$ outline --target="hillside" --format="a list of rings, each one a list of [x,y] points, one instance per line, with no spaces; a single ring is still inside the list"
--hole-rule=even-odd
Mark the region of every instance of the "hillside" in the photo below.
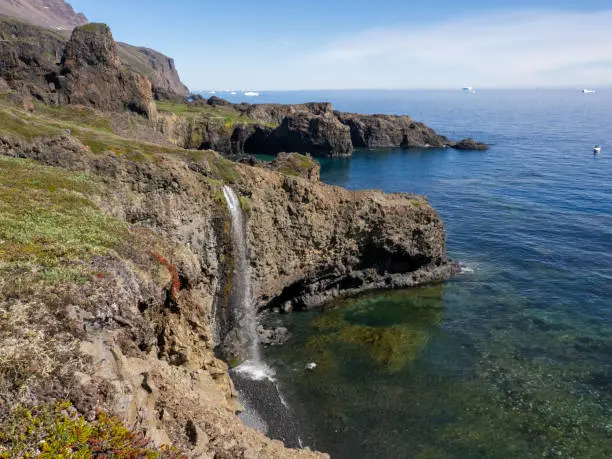
[[[7,47],[12,33],[6,30],[7,19],[16,20],[54,31],[53,37],[66,41],[74,27],[87,24],[88,20],[83,14],[74,12],[73,8],[63,0],[0,0],[0,45]],[[189,92],[188,88],[182,83],[172,58],[149,48],[133,46],[125,43],[119,43],[118,48],[121,61],[124,67],[146,77],[151,81],[153,93],[156,98],[170,98],[178,96],[186,96]],[[22,28],[19,38],[35,40],[44,37],[45,33],[40,31],[24,33]],[[61,56],[52,56],[58,60]]]
[[[61,31],[69,31],[77,26],[86,24],[89,20],[81,13],[76,13],[71,5],[63,0],[0,0],[0,16],[5,16],[19,19],[32,24]]]

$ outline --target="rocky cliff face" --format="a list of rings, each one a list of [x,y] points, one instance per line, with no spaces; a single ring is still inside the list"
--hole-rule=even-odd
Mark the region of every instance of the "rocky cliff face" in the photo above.
[[[318,169],[311,159],[297,155],[281,155],[273,167],[282,173],[229,162],[213,152],[177,150],[169,153],[138,152],[143,147],[133,143],[126,153],[94,152],[80,142],[78,135],[29,140],[17,139],[31,122],[37,127],[45,120],[16,109],[22,120],[15,125],[15,134],[0,136],[1,194],[0,217],[18,221],[33,212],[40,216],[36,224],[50,223],[32,234],[2,229],[0,257],[0,309],[17,322],[0,330],[0,340],[13,343],[11,357],[29,377],[24,383],[0,385],[2,403],[41,403],[59,398],[70,398],[82,413],[94,416],[97,408],[115,413],[152,437],[157,444],[172,442],[196,457],[315,457],[313,452],[288,450],[243,426],[234,415],[236,407],[235,393],[225,364],[215,358],[215,347],[233,330],[227,294],[233,283],[228,215],[220,186],[230,184],[239,196],[247,219],[252,285],[257,306],[305,308],[320,304],[328,298],[372,289],[404,286],[446,278],[454,269],[445,256],[443,224],[423,198],[407,195],[386,195],[380,192],[352,192],[321,184],[317,179]],[[104,53],[96,53],[78,65],[91,66],[94,59],[106,66],[116,61]],[[52,168],[4,159],[2,155],[35,160]],[[9,115],[0,131],[16,121]],[[67,61],[77,63],[80,58],[67,53]],[[19,171],[25,171],[24,182],[15,181]],[[56,241],[57,234],[74,236]],[[25,401],[22,384],[27,384]]]
[[[117,43],[119,55],[122,63],[126,68],[147,77],[151,82],[153,93],[156,99],[174,99],[178,96],[186,96],[190,93],[188,89],[181,81],[173,59],[157,51],[143,47],[138,47],[123,43]]]
[[[60,73],[49,78],[60,94],[60,103],[66,103],[90,106],[106,111],[119,111],[128,110],[151,117],[156,113],[150,81],[146,77],[121,68],[121,62],[109,27],[104,24],[89,24],[75,29],[65,48]]]
[[[0,20],[0,70],[0,81],[12,89],[24,94],[29,94],[48,103],[57,103],[57,96],[50,91],[46,76],[56,71],[64,50],[64,39],[59,35],[38,27],[11,20]]]
[[[250,154],[275,154],[286,151],[306,153],[321,157],[350,156],[355,148],[444,148],[448,147],[467,150],[486,150],[489,146],[469,139],[459,142],[451,140],[407,116],[379,115],[369,115],[335,112],[330,103],[315,103],[291,105],[267,104],[255,105],[245,104],[232,104],[216,97],[208,101],[208,106],[224,110],[213,114],[208,108],[204,98],[173,107],[179,112],[188,111],[192,114],[187,120],[175,115],[163,113],[158,127],[177,144],[189,148],[211,148],[230,156]],[[228,125],[227,116],[238,120]]]
[[[82,84],[94,93],[90,102],[81,95],[76,97],[77,103],[92,104],[101,109],[115,110],[122,104],[113,104],[106,93],[116,91],[119,98],[129,106],[137,99],[148,98],[147,84],[151,85],[151,92],[158,99],[169,98],[182,99],[189,91],[181,82],[172,59],[153,50],[115,43],[108,27],[98,24],[90,24],[75,30],[69,40],[61,33],[10,19],[0,19],[0,78],[14,90],[50,104],[67,103],[71,97],[60,99],[62,79],[57,76],[79,69],[83,78]],[[149,101],[137,100],[138,112],[148,112],[142,109],[148,105]],[[82,86],[81,92],[86,92]],[[83,70],[89,68],[88,73]]]
[[[335,114],[339,121],[350,128],[350,134],[352,143],[355,148],[430,147],[454,147],[456,143],[443,136],[438,134],[432,129],[421,123],[416,122],[407,116],[375,115],[365,115],[337,112]]]
[[[0,15],[16,18],[35,25],[60,31],[68,31],[77,26],[83,25],[88,22],[86,17],[81,13],[76,13],[70,5],[63,0],[0,0]]]

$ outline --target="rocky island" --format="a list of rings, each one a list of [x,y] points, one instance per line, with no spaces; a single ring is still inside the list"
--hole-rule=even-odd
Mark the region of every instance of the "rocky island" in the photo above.
[[[485,148],[474,141],[453,142],[407,117],[339,113],[326,103],[295,105],[234,105],[217,98],[188,97],[171,59],[151,50],[116,44],[107,25],[83,23],[81,16],[66,18],[60,31],[33,20],[8,0],[2,0],[12,18],[0,18],[0,414],[0,454],[63,454],[79,446],[97,452],[128,451],[137,456],[152,451],[164,457],[325,457],[307,449],[291,449],[242,424],[236,415],[240,409],[227,364],[219,358],[227,338],[238,326],[231,298],[236,285],[230,215],[224,191],[229,187],[236,195],[244,218],[253,308],[296,310],[317,306],[332,298],[377,289],[405,287],[449,278],[456,268],[446,255],[444,225],[435,210],[420,196],[369,191],[354,192],[320,183],[318,164],[309,156],[347,156],[357,147],[426,147]],[[231,161],[224,156],[282,152],[272,164],[250,166]],[[95,426],[69,444],[53,435],[60,425]],[[122,437],[98,440],[110,423]],[[52,14],[68,14],[63,0]],[[77,25],[68,38],[63,31]]]

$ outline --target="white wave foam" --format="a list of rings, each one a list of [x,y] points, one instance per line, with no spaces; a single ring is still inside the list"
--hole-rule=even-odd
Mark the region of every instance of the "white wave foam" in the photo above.
[[[468,264],[464,263],[460,263],[459,265],[460,269],[460,274],[474,274],[476,267],[473,265]]]
[[[266,379],[273,382],[275,381],[275,373],[273,369],[264,363],[250,360],[247,360],[231,370],[235,372],[252,380],[258,381]]]

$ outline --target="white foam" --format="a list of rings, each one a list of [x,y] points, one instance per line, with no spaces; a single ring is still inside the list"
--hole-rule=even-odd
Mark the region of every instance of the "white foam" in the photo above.
[[[275,381],[275,373],[273,369],[267,365],[261,362],[249,360],[247,360],[231,370],[235,372],[252,380],[258,381],[266,379],[273,382]]]
[[[473,274],[475,271],[475,266],[464,263],[460,263],[459,265],[460,269],[460,274]]]

